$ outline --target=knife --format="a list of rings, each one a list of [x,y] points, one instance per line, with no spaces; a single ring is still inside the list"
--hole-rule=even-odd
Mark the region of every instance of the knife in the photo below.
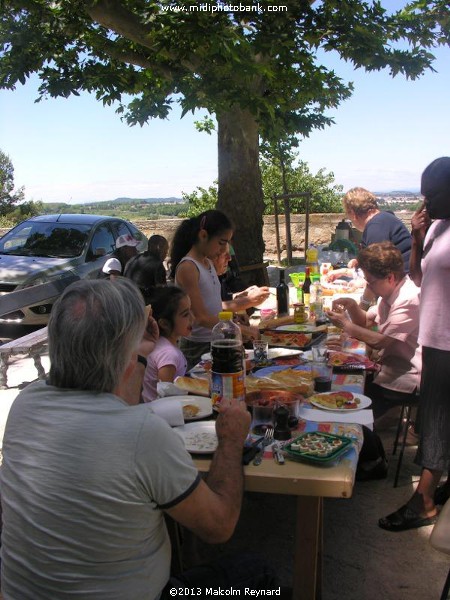
[[[242,464],[244,465],[248,465],[256,455],[259,450],[258,446],[263,440],[265,436],[261,436],[251,443],[251,444],[244,446]]]

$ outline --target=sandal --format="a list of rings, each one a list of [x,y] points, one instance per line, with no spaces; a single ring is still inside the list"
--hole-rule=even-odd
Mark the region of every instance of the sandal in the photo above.
[[[423,517],[412,509],[406,504],[399,509],[386,517],[379,520],[378,525],[383,529],[390,531],[403,531],[430,525],[434,524],[437,519],[437,515],[430,517]]]

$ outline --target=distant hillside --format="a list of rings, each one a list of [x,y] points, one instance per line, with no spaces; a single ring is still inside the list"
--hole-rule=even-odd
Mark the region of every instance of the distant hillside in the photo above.
[[[171,197],[161,198],[130,198],[124,197],[122,198],[117,198],[111,201],[104,201],[107,202],[116,204],[131,203],[170,203],[183,202],[182,198]]]

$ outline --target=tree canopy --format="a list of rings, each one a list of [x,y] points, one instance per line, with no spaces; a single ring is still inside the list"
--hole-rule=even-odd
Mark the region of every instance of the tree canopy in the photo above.
[[[14,206],[24,198],[23,187],[14,192],[14,168],[9,156],[0,150],[0,216],[4,216],[10,213],[14,210]]]
[[[0,86],[11,89],[35,72],[41,79],[40,94],[66,97],[84,90],[92,93],[105,104],[118,103],[117,110],[129,124],[143,124],[153,117],[166,118],[174,101],[180,103],[184,114],[201,107],[215,115],[218,123],[218,207],[226,210],[238,225],[236,248],[242,262],[260,262],[263,250],[262,231],[263,199],[258,157],[260,137],[272,141],[291,135],[307,136],[311,130],[333,123],[326,111],[337,106],[351,94],[352,85],[343,81],[317,59],[317,50],[336,51],[343,59],[370,71],[388,67],[392,75],[402,74],[413,80],[433,64],[431,50],[435,44],[449,43],[449,10],[445,0],[416,0],[390,15],[380,1],[328,0],[313,2],[306,0],[283,0],[283,4],[268,0],[246,5],[244,10],[226,10],[226,5],[216,1],[203,4],[193,0],[175,3],[169,0],[3,0],[0,21]]]

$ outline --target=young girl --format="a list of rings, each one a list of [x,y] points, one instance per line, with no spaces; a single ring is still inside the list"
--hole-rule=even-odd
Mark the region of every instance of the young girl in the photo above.
[[[173,239],[170,260],[171,276],[175,281],[190,297],[195,320],[191,335],[180,340],[180,347],[187,360],[187,368],[190,369],[199,362],[201,355],[210,351],[211,330],[218,321],[218,313],[225,309],[233,311],[242,310],[253,305],[255,299],[251,293],[247,298],[235,299],[222,303],[220,282],[213,264],[210,259],[228,251],[233,232],[233,225],[225,214],[217,210],[209,210],[197,216],[183,221],[176,231]],[[258,337],[258,331],[255,327],[254,336]]]
[[[181,336],[190,336],[192,329],[193,319],[190,300],[184,291],[177,287],[157,287],[152,290],[150,298],[153,317],[158,324],[160,335],[154,349],[147,358],[148,362],[144,376],[142,397],[146,403],[157,398],[157,381],[173,382],[175,377],[185,375],[186,369],[186,359],[178,347],[178,341]]]

